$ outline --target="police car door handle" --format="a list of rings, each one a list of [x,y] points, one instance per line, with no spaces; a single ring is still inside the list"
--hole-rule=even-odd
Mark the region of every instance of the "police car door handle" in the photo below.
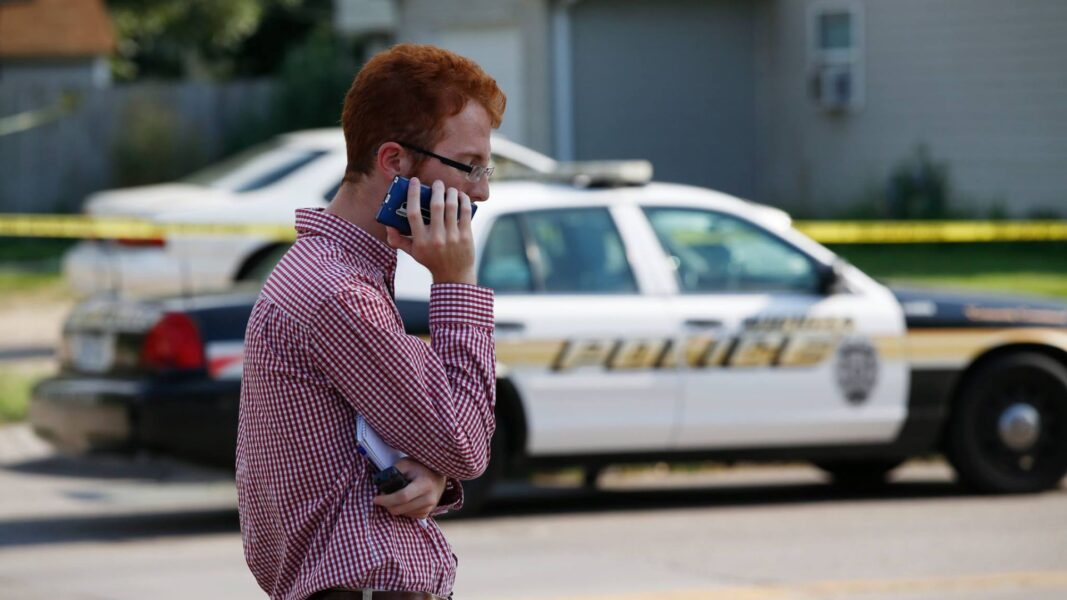
[[[710,329],[722,327],[723,323],[719,320],[707,319],[688,319],[684,322],[687,327],[705,329]]]
[[[520,332],[525,329],[525,324],[517,322],[495,322],[495,329],[499,332],[503,332],[507,333],[514,332]]]

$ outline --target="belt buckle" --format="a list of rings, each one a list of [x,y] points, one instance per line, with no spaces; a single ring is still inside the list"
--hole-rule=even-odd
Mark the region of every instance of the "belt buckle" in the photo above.
[[[362,592],[362,600],[373,600],[373,597],[374,591],[370,589],[363,589]]]

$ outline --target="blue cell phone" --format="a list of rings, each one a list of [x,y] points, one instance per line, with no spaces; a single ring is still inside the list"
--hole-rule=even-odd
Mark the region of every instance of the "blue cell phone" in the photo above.
[[[395,228],[403,235],[410,236],[411,232],[406,209],[408,191],[410,182],[408,178],[396,176],[383,200],[382,204],[376,216],[378,222]],[[429,205],[432,191],[430,187],[420,184],[421,209],[423,222],[429,226],[431,216]],[[472,202],[472,218],[478,207]]]

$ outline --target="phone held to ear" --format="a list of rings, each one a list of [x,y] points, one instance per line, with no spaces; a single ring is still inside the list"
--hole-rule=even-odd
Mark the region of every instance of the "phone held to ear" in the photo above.
[[[412,236],[406,208],[409,183],[409,179],[401,176],[396,176],[385,196],[376,217],[379,223],[396,228],[403,235]],[[430,208],[430,202],[432,191],[430,187],[420,184],[421,209],[423,221],[426,225],[430,224],[431,215]],[[472,218],[478,207],[472,201]]]

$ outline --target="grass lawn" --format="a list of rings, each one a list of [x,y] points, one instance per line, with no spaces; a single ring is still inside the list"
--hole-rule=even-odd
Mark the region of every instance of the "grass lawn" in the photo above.
[[[873,277],[890,283],[911,284],[1042,295],[1067,301],[1067,242],[1044,242],[1038,243],[854,245],[831,246],[832,250]]]
[[[77,241],[68,240],[0,238],[0,307],[43,301],[54,298],[71,297],[70,293],[65,287],[62,281],[60,264],[63,253]]]
[[[26,367],[12,368],[0,368],[0,423],[20,421],[25,418],[32,386],[40,379],[46,376],[52,371],[51,366],[30,368]]]

